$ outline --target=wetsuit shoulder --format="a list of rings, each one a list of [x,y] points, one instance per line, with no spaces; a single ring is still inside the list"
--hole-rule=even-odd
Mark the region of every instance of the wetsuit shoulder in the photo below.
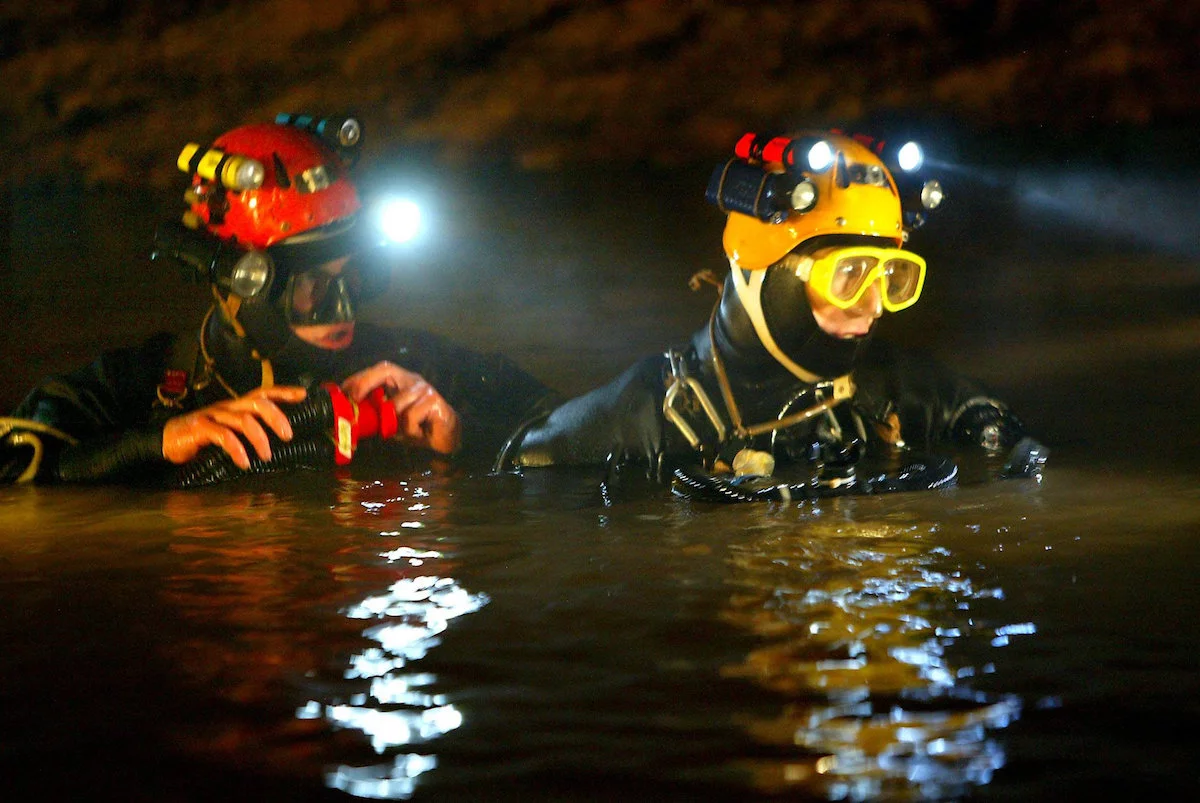
[[[28,418],[60,429],[79,438],[147,423],[157,395],[156,391],[176,343],[176,336],[166,333],[157,333],[138,346],[112,349],[104,352],[91,363],[71,371],[49,376],[31,390],[13,412],[14,417]]]
[[[14,418],[53,429],[66,438],[42,439],[46,448],[36,475],[39,481],[94,481],[123,477],[161,461],[161,422],[151,421],[158,389],[177,343],[176,336],[160,332],[138,346],[108,350],[91,363],[76,370],[48,377],[30,392],[13,412]]]
[[[1011,417],[1006,404],[982,382],[955,370],[938,360],[928,351],[904,348],[884,340],[874,338],[862,355],[853,375],[858,389],[857,400],[878,417],[892,412],[897,413],[906,442],[928,445],[957,438],[955,428],[964,411],[976,408],[989,408],[1002,417]]]

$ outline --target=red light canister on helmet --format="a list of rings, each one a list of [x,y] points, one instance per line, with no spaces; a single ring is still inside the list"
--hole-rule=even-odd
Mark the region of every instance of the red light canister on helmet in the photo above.
[[[768,137],[752,133],[748,133],[742,136],[735,146],[735,155],[745,160],[780,164],[789,169],[795,166],[794,149],[794,143],[791,138],[779,136],[775,137]]]
[[[810,139],[798,140],[782,136],[770,137],[747,132],[735,145],[735,158],[716,168],[710,177],[706,198],[724,212],[736,212],[774,224],[783,223],[792,213],[805,213],[817,203],[816,185],[803,169],[798,169],[794,159],[798,147],[808,143],[810,148],[821,141]],[[819,171],[828,165],[813,165],[810,154],[808,168]]]

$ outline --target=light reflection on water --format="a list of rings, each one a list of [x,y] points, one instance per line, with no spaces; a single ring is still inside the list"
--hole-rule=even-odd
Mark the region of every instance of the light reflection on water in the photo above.
[[[746,762],[757,786],[772,793],[791,789],[833,800],[940,799],[966,794],[971,787],[987,784],[1006,759],[995,733],[1019,717],[1021,706],[1016,695],[985,695],[968,687],[973,675],[993,671],[991,666],[954,666],[946,654],[960,638],[984,637],[999,647],[1005,639],[1036,633],[1034,622],[987,626],[978,607],[1004,598],[1002,588],[977,584],[954,560],[949,550],[926,537],[938,528],[908,523],[836,521],[827,516],[805,521],[802,527],[771,528],[763,536],[730,546],[733,592],[721,618],[762,637],[764,643],[739,663],[723,667],[723,677],[748,679],[781,695],[787,702],[775,719],[741,717],[743,726],[758,742],[788,748],[781,759]]]
[[[490,601],[486,594],[468,592],[450,574],[456,563],[440,550],[407,544],[429,539],[412,537],[445,518],[448,499],[437,487],[402,481],[391,485],[376,481],[362,484],[344,479],[333,516],[344,523],[370,521],[385,528],[378,535],[388,539],[412,539],[379,554],[380,561],[400,576],[380,593],[371,594],[340,610],[347,619],[370,623],[361,634],[370,643],[348,658],[339,692],[326,700],[310,700],[295,713],[299,720],[323,719],[335,728],[361,732],[367,738],[374,753],[389,760],[365,764],[340,764],[326,773],[326,785],[363,799],[407,799],[414,794],[421,775],[438,767],[431,743],[463,724],[463,714],[437,688],[437,675],[413,670],[413,666],[438,645],[451,620],[478,610]]]
[[[437,766],[436,754],[397,751],[410,746],[427,744],[463,724],[463,715],[444,695],[433,692],[437,679],[436,675],[411,671],[411,666],[440,643],[439,635],[447,628],[450,619],[481,609],[488,601],[487,595],[467,592],[453,578],[422,574],[399,579],[383,594],[368,597],[345,611],[346,618],[371,621],[384,620],[385,624],[369,626],[362,634],[376,644],[352,656],[344,678],[367,681],[367,691],[351,694],[345,702],[310,701],[296,713],[301,720],[321,716],[338,727],[358,730],[368,737],[376,754],[395,753],[390,763],[361,766],[341,765],[327,776],[328,785],[359,797],[400,799],[412,796],[419,775]],[[381,555],[390,563],[399,562],[436,571],[440,552],[401,547]]]
[[[414,667],[437,646],[451,621],[488,604],[488,595],[467,591],[453,576],[458,562],[437,545],[449,501],[438,476],[418,477],[410,481],[339,481],[323,521],[334,524],[327,541],[308,554],[304,538],[314,536],[314,507],[304,500],[273,493],[233,493],[230,497],[179,493],[164,496],[164,510],[174,525],[169,549],[181,562],[165,580],[162,598],[196,627],[168,648],[191,685],[215,688],[221,697],[251,707],[276,697],[289,683],[316,693],[294,710],[294,727],[268,720],[251,725],[216,722],[176,737],[187,751],[229,760],[253,741],[266,762],[307,775],[314,757],[324,756],[326,785],[362,798],[403,799],[413,795],[419,776],[438,766],[432,742],[463,724],[463,715],[437,688],[437,676]],[[355,745],[326,737],[328,729],[359,734],[372,754],[387,761],[345,761],[362,753]],[[358,638],[328,619],[335,610]],[[338,677],[324,677],[331,663],[339,663]]]

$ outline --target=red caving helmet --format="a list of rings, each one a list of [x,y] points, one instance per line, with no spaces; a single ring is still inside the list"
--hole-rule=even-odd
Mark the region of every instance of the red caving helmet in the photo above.
[[[243,247],[262,249],[303,233],[351,218],[361,207],[356,189],[348,176],[349,164],[337,153],[312,134],[293,126],[270,123],[248,125],[231,130],[214,141],[212,147],[232,157],[254,160],[262,166],[261,184],[253,188],[228,189],[219,181],[194,173],[190,199],[192,212],[206,229],[223,240],[234,240]]]

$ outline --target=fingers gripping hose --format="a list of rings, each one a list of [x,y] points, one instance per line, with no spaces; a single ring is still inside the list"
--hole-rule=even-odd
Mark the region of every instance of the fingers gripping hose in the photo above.
[[[282,406],[293,431],[292,441],[284,442],[268,432],[273,457],[267,462],[251,454],[249,469],[242,470],[225,451],[215,446],[204,449],[196,459],[180,467],[170,483],[173,487],[188,488],[210,485],[249,474],[262,474],[301,468],[320,469],[350,462],[361,438],[376,436],[389,439],[396,433],[398,426],[396,413],[380,387],[359,403],[354,403],[334,384],[326,383],[310,389],[305,400],[297,404]]]

